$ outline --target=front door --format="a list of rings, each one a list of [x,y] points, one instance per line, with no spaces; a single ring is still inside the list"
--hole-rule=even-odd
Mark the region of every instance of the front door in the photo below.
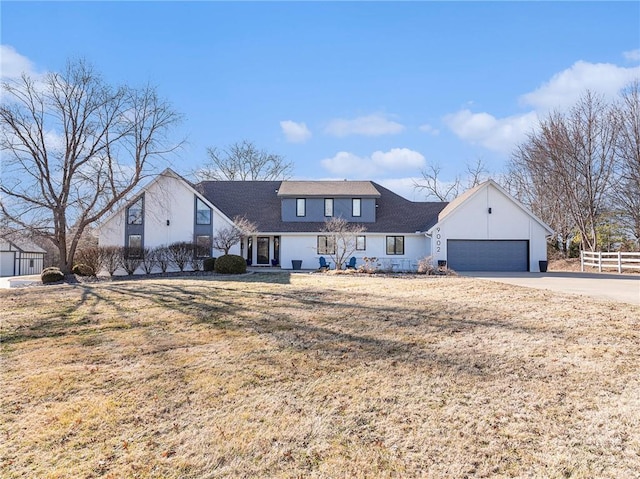
[[[257,237],[257,264],[262,265],[269,265],[269,237]]]

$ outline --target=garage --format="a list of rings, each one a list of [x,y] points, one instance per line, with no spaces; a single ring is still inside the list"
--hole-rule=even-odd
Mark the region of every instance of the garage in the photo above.
[[[529,240],[453,240],[449,239],[447,243],[447,261],[448,267],[456,271],[529,271]]]

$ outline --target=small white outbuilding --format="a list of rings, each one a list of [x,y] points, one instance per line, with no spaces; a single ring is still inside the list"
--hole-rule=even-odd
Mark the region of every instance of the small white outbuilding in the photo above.
[[[44,258],[46,251],[28,240],[18,239],[10,239],[0,238],[0,277],[7,277],[39,274],[43,271]]]
[[[540,261],[547,261],[547,238],[553,233],[552,229],[511,196],[493,180],[488,180],[469,190],[452,201],[439,213],[437,223],[427,230],[427,234],[431,239],[432,256],[435,261],[446,261],[447,267],[457,271],[525,271],[536,272],[540,271]]]

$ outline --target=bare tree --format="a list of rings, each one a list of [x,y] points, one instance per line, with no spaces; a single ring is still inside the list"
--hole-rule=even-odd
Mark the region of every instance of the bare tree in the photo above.
[[[229,250],[236,244],[240,242],[244,237],[249,236],[257,231],[256,225],[244,217],[236,217],[232,220],[234,224],[219,230],[215,233],[212,239],[212,248],[221,251],[226,255],[229,255]]]
[[[588,90],[573,108],[566,113],[553,112],[540,122],[539,129],[530,134],[526,142],[520,145],[513,157],[515,170],[519,170],[520,181],[527,184],[530,200],[541,212],[549,207],[549,214],[542,214],[543,220],[563,211],[567,213],[581,240],[583,249],[596,251],[598,247],[597,228],[600,216],[609,208],[609,194],[614,180],[616,143],[618,128],[613,109],[600,98]],[[568,219],[560,214],[558,222]],[[547,200],[544,196],[550,196],[553,200]]]
[[[87,62],[81,60],[69,62],[62,73],[50,73],[40,82],[24,74],[21,79],[2,83],[3,99],[0,108],[0,143],[2,151],[2,175],[0,209],[6,221],[35,235],[49,238],[58,249],[60,270],[70,273],[78,243],[86,228],[101,218],[134,189],[149,172],[154,161],[178,146],[168,144],[167,135],[180,118],[167,102],[159,98],[154,88],[133,89],[127,86],[115,87],[109,86]]]
[[[466,170],[465,181],[458,174],[451,182],[445,182],[440,179],[440,174],[442,169],[439,164],[433,164],[426,167],[421,173],[423,178],[418,181],[414,181],[414,188],[424,191],[427,198],[432,198],[443,202],[447,202],[452,200],[460,194],[465,186],[468,189],[473,188],[488,178],[488,171],[483,160],[479,158],[474,163],[466,163]]]
[[[258,149],[252,142],[245,140],[235,143],[221,150],[211,147],[206,150],[210,161],[194,174],[201,180],[234,180],[239,181],[262,180],[284,180],[290,178],[293,170],[293,163],[285,160],[282,156]]]
[[[622,91],[621,100],[616,106],[616,116],[618,121],[619,131],[617,138],[616,149],[618,177],[618,182],[612,193],[616,208],[620,210],[620,216],[625,226],[630,229],[634,236],[638,245],[640,246],[640,81],[636,80]]]
[[[568,247],[575,233],[574,222],[566,207],[566,198],[563,183],[555,174],[548,158],[543,151],[536,148],[529,142],[518,146],[510,158],[507,168],[507,173],[503,179],[503,186],[518,200],[525,205],[536,215],[548,224],[555,232],[557,240],[557,248],[566,257],[568,253]]]
[[[330,219],[326,220],[321,231],[327,235],[331,244],[334,248],[332,253],[326,253],[334,261],[337,270],[340,270],[347,261],[347,260],[357,249],[357,237],[363,234],[367,229],[361,224],[347,222],[344,218],[338,217],[333,217]]]

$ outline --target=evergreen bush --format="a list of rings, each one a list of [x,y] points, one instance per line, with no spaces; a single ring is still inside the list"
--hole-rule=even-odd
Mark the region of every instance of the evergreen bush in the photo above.
[[[223,255],[215,260],[214,271],[221,274],[241,274],[246,272],[246,261],[243,257],[236,255]]]
[[[73,273],[79,276],[95,276],[96,274],[94,270],[91,266],[81,263],[74,265],[75,266],[71,269]]]
[[[55,267],[48,267],[42,271],[41,276],[41,280],[43,284],[53,283],[58,282],[64,280],[64,275],[59,268]]]
[[[209,257],[204,259],[203,264],[203,270],[206,271],[213,271],[215,270],[215,266],[216,258],[214,257]]]

